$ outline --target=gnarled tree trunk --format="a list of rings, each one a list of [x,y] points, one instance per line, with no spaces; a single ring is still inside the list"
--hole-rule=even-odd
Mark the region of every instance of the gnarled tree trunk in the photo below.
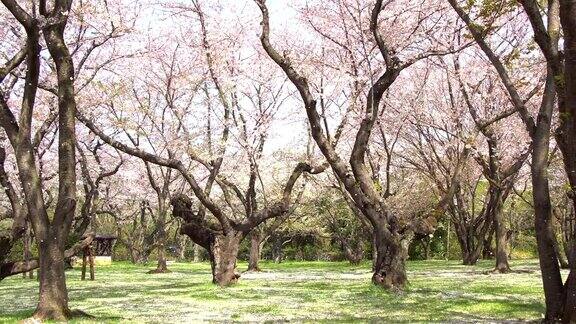
[[[213,278],[212,282],[223,287],[236,283],[240,276],[236,272],[236,264],[240,243],[246,235],[243,231],[229,230],[226,234],[221,230],[215,228],[191,210],[192,206],[191,200],[186,195],[180,195],[173,198],[171,202],[173,206],[173,215],[181,218],[186,222],[181,226],[180,233],[186,235],[195,243],[205,248],[208,252],[211,264]]]
[[[209,252],[212,270],[213,279],[213,283],[217,284],[220,286],[228,286],[237,282],[237,281],[240,276],[236,271],[237,256],[239,248],[240,242],[243,238],[243,234],[238,232],[234,232],[225,236],[221,235],[215,236],[212,244],[211,244]]]
[[[405,264],[407,253],[407,247],[402,242],[402,237],[397,233],[388,239],[378,226],[374,231],[374,235],[377,253],[374,265],[374,272],[372,278],[372,282],[376,285],[378,285],[390,290],[397,291],[403,290],[407,283],[407,278]]]
[[[361,244],[362,243],[352,244],[348,244],[350,243],[346,244],[343,244],[343,252],[346,259],[353,265],[358,265],[363,260],[364,254],[364,250]]]

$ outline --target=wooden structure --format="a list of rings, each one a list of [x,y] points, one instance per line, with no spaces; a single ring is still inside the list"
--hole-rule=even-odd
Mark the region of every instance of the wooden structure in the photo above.
[[[81,280],[85,280],[86,276],[86,267],[87,263],[89,264],[90,280],[95,280],[94,261],[95,256],[100,256],[111,257],[112,253],[112,249],[116,238],[115,236],[103,235],[95,235],[92,243],[83,249],[82,265]]]

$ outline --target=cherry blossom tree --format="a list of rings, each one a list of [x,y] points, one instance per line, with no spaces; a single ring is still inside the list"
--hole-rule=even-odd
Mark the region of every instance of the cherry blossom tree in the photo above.
[[[376,47],[383,60],[378,63],[386,68],[375,73],[375,80],[367,84],[365,108],[361,116],[348,164],[335,149],[323,129],[322,120],[317,109],[318,102],[308,77],[297,71],[297,67],[285,53],[283,55],[277,51],[270,41],[270,16],[265,0],[254,0],[262,12],[262,24],[261,43],[268,56],[282,69],[298,91],[304,104],[312,135],[320,150],[354,202],[356,206],[369,221],[373,228],[378,253],[372,282],[392,290],[402,290],[407,282],[405,266],[406,252],[406,238],[412,236],[407,233],[432,231],[437,216],[431,215],[425,218],[401,219],[391,211],[378,192],[373,182],[365,159],[369,141],[385,94],[399,77],[402,72],[422,59],[439,54],[438,50],[429,48],[410,58],[403,58],[399,51],[405,43],[400,42],[399,47],[395,48],[388,38],[382,35],[380,25],[382,11],[398,9],[401,3],[392,1],[386,2],[376,1],[368,15],[364,15],[361,19],[369,18],[367,23],[370,27],[371,47]],[[418,40],[420,44],[430,44],[425,37]],[[425,23],[419,23],[417,30],[428,27]],[[421,31],[418,36],[427,35],[426,31]],[[442,199],[441,210],[447,199]],[[409,56],[410,50],[406,50],[404,55]],[[445,52],[451,52],[455,49],[449,49]]]
[[[188,7],[176,7],[186,19],[194,19],[198,39],[179,39],[181,46],[187,46],[187,55],[202,59],[203,65],[195,71],[201,71],[196,75],[181,67],[177,69],[180,80],[173,80],[171,88],[150,87],[152,100],[135,113],[165,111],[169,125],[163,131],[161,127],[152,127],[154,133],[149,135],[152,141],[138,146],[132,140],[128,146],[121,140],[108,135],[88,117],[79,112],[78,117],[89,129],[114,148],[152,164],[176,170],[190,187],[199,204],[196,208],[192,200],[185,194],[172,195],[173,215],[182,221],[180,231],[209,252],[215,283],[224,286],[234,283],[238,278],[235,268],[239,244],[252,230],[264,221],[285,215],[293,204],[292,191],[303,173],[317,173],[322,171],[302,162],[297,165],[274,196],[257,200],[257,195],[266,195],[265,190],[258,192],[257,188],[262,172],[258,164],[267,137],[266,132],[281,101],[286,95],[283,90],[251,76],[248,72],[251,67],[242,65],[242,56],[238,57],[229,49],[235,49],[242,35],[232,38],[224,36],[216,42],[217,33],[213,32],[205,11],[197,1]],[[194,126],[202,122],[189,110],[197,108],[192,103],[207,107],[205,134],[193,133]],[[185,64],[182,54],[176,55],[172,48],[170,58],[174,58],[180,65]],[[160,115],[151,114],[146,120],[147,124],[159,123]],[[250,167],[246,171],[247,178],[240,177],[239,170],[245,170],[242,160]],[[164,87],[172,81],[163,76],[157,79]],[[151,153],[158,140],[166,148]],[[233,176],[226,175],[226,162],[230,163]],[[177,85],[190,84],[191,78],[196,80],[195,86],[181,87]],[[139,121],[133,127],[141,132],[143,127]],[[121,123],[135,123],[125,116]],[[239,181],[247,181],[246,189],[242,189]],[[140,93],[138,88],[134,96],[137,102]],[[203,94],[204,102],[199,102],[198,94]],[[170,69],[176,65],[165,61]],[[204,149],[207,154],[199,152],[199,148]],[[160,54],[160,58],[166,59],[166,55]],[[110,102],[103,105],[111,106]]]
[[[572,151],[576,145],[572,142],[574,137],[570,126],[573,116],[569,113],[572,105],[567,96],[572,76],[564,77],[573,71],[571,59],[562,60],[560,48],[561,29],[564,29],[564,47],[569,53],[573,47],[572,36],[574,19],[574,6],[568,1],[548,1],[546,8],[542,11],[537,1],[520,1],[520,8],[504,2],[491,6],[466,8],[457,0],[448,0],[450,4],[463,22],[479,47],[496,70],[514,108],[521,118],[531,138],[533,147],[531,169],[537,243],[546,300],[546,311],[545,320],[552,322],[557,320],[572,321],[576,318],[576,298],[573,292],[576,287],[576,272],[571,270],[566,283],[562,283],[561,273],[556,251],[556,239],[554,235],[549,180],[547,171],[548,167],[551,125],[553,112],[557,101],[560,114],[560,126],[556,138],[563,152],[565,168],[570,179],[573,170]],[[514,78],[516,70],[506,66],[504,61],[498,54],[492,36],[496,35],[494,26],[504,26],[513,31],[520,31],[515,26],[525,28],[526,22],[509,18],[518,10],[525,15],[516,17],[528,17],[534,38],[546,63],[547,71],[537,118],[532,117],[529,107],[531,95]],[[520,35],[516,32],[514,38],[519,39],[526,39],[526,35]],[[572,187],[574,182],[569,180]]]
[[[90,73],[80,73],[87,71],[89,58],[98,52],[98,48],[116,35],[117,29],[113,25],[110,34],[95,33],[91,37],[92,43],[86,41],[87,31],[94,27],[84,21],[79,13],[87,7],[80,3],[73,7],[72,1],[58,1],[21,4],[16,1],[3,1],[3,15],[9,12],[11,28],[7,29],[22,41],[21,47],[11,47],[11,56],[7,61],[0,79],[4,82],[9,74],[17,79],[14,84],[18,87],[18,91],[2,94],[0,123],[9,141],[17,167],[19,183],[22,189],[26,214],[33,230],[39,253],[39,259],[27,263],[27,268],[39,267],[40,292],[38,306],[32,317],[39,319],[53,319],[60,320],[68,318],[73,314],[68,307],[68,299],[64,273],[65,259],[73,255],[64,250],[72,225],[78,199],[76,193],[76,140],[75,117],[79,93],[95,76],[102,65],[93,66]],[[58,134],[57,159],[48,165],[48,159],[41,159],[46,150],[39,148],[45,134],[55,128],[51,125],[57,121]],[[58,194],[52,217],[48,210],[51,194],[46,199],[43,181],[57,175]],[[43,177],[43,170],[49,167],[59,170]],[[19,111],[15,110],[17,100],[10,95],[22,97]],[[51,102],[55,103],[55,108],[46,113]],[[70,34],[78,37],[72,43],[69,38]],[[46,119],[37,120],[42,114]],[[46,46],[47,51],[43,51],[42,46]],[[76,246],[75,252],[82,248]],[[81,79],[83,83],[76,84]],[[51,142],[46,147],[51,147]]]
[[[40,282],[40,291],[39,304],[33,316],[40,319],[64,319],[70,317],[64,271],[64,247],[73,218],[76,201],[75,138],[75,116],[76,104],[74,86],[74,69],[72,59],[64,38],[64,32],[72,4],[71,1],[55,1],[52,8],[48,8],[46,2],[39,3],[38,14],[48,21],[42,24],[37,18],[36,12],[30,13],[14,1],[2,1],[5,6],[19,22],[26,33],[26,46],[8,63],[8,67],[15,67],[25,60],[27,68],[22,103],[18,121],[3,97],[1,123],[14,149],[21,183],[25,194],[28,213],[39,248]],[[58,155],[59,173],[59,195],[54,218],[50,221],[46,210],[38,171],[33,153],[31,133],[32,119],[40,71],[40,38],[42,34],[56,66],[58,78],[58,113],[59,135]]]

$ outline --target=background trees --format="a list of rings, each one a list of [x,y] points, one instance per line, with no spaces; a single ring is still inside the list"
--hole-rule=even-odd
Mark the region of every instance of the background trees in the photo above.
[[[258,270],[258,258],[345,258],[356,264],[373,253],[373,282],[396,291],[406,285],[405,261],[416,245],[440,244],[448,257],[451,239],[466,265],[494,255],[496,271],[509,272],[508,260],[521,237],[537,237],[547,303],[547,319],[574,320],[574,272],[563,282],[559,266],[574,268],[574,117],[574,9],[570,1],[519,1],[443,1],[365,0],[294,1],[287,5],[263,1],[204,1],[131,4],[126,1],[95,1],[28,4],[5,0],[0,18],[7,28],[2,28],[1,113],[0,181],[5,193],[0,220],[0,278],[40,266],[41,294],[38,318],[68,317],[63,265],[73,243],[90,231],[116,233],[133,262],[158,261],[156,272],[165,272],[170,253],[186,256],[187,242],[176,235],[182,233],[207,250],[216,284],[227,285],[237,281],[236,259],[248,245],[244,238],[250,236],[249,270]],[[38,260],[22,264],[18,255],[28,225],[33,228]],[[533,208],[535,224],[525,224]]]
[[[483,23],[475,23],[468,12],[457,1],[449,0],[450,4],[458,15],[466,24],[475,41],[494,67],[508,93],[510,100],[521,117],[532,140],[533,149],[532,158],[532,178],[536,231],[547,306],[546,319],[550,321],[563,319],[569,321],[574,319],[576,303],[572,299],[574,286],[573,273],[563,285],[556,250],[556,240],[551,227],[553,223],[549,183],[547,172],[552,114],[557,103],[560,114],[567,112],[565,98],[566,92],[565,83],[558,80],[564,80],[563,65],[570,65],[570,61],[562,61],[559,55],[559,45],[561,24],[560,17],[570,10],[570,6],[560,6],[559,1],[549,1],[545,14],[547,22],[546,26],[537,2],[531,1],[520,1],[522,8],[504,4],[491,8],[483,8],[477,18]],[[541,50],[547,69],[547,74],[539,112],[536,119],[531,115],[528,106],[532,94],[521,94],[522,88],[514,79],[514,66],[506,67],[491,45],[487,27],[493,24],[498,27],[502,24],[503,28],[513,28],[515,22],[502,23],[498,20],[518,11],[527,16],[532,28],[535,42]],[[572,117],[560,117],[560,131],[556,139],[564,152],[569,151],[568,147],[575,147],[565,137],[570,132],[566,128],[566,121]],[[564,162],[566,170],[571,170],[571,159],[564,153]],[[566,49],[570,50],[570,43],[568,43]],[[570,37],[570,31],[565,36]]]
[[[251,75],[243,74],[242,56],[238,57],[232,55],[228,61],[215,54],[203,9],[197,2],[190,8],[183,8],[197,15],[200,30],[199,45],[192,44],[189,49],[205,60],[206,68],[195,87],[186,89],[176,85],[190,81],[190,75],[183,73],[181,57],[177,56],[178,46],[174,51],[171,62],[162,61],[164,56],[158,56],[159,66],[163,72],[147,82],[146,97],[142,99],[138,98],[139,89],[131,91],[145,117],[134,125],[135,131],[149,133],[147,147],[139,147],[138,136],[126,133],[131,142],[129,146],[109,136],[85,116],[79,116],[83,123],[106,142],[119,150],[142,159],[147,162],[178,170],[201,203],[198,207],[193,209],[192,201],[182,194],[172,196],[173,214],[183,221],[180,232],[187,235],[195,242],[208,250],[213,266],[214,282],[225,285],[235,282],[238,276],[234,271],[239,244],[250,231],[264,221],[289,213],[293,188],[303,172],[320,173],[304,162],[298,164],[282,187],[278,198],[266,199],[267,195],[258,165],[267,136],[266,132],[277,111],[279,105],[285,96],[282,87],[270,86],[271,78],[266,75],[264,80],[252,79]],[[207,112],[206,124],[202,125],[189,110],[197,92],[203,93]],[[247,164],[248,170],[247,188],[242,190],[237,181],[245,181],[239,177],[228,177],[224,175],[225,167],[244,171]],[[205,135],[193,136],[192,129],[200,123],[205,130]],[[119,122],[129,125],[132,121],[118,112],[114,114],[122,118]],[[200,182],[193,167],[199,168],[206,178]],[[221,191],[222,197],[211,197],[215,186]],[[161,140],[163,149],[155,149],[155,142],[152,138]],[[262,203],[257,198],[259,184],[262,188]],[[109,109],[119,109],[112,99]],[[230,40],[229,46],[234,47],[238,39]],[[250,105],[250,110],[244,111],[246,102]],[[206,140],[198,146],[195,140]],[[148,131],[143,122],[151,125]],[[150,48],[159,53],[162,49]],[[123,106],[132,109],[124,101]],[[205,152],[196,152],[204,148]]]

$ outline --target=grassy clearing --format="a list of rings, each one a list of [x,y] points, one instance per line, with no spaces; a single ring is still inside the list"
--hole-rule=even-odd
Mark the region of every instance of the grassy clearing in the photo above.
[[[116,262],[111,266],[97,267],[96,281],[80,281],[80,271],[75,269],[67,273],[71,308],[83,310],[96,317],[96,322],[164,322],[231,321],[275,321],[282,320],[320,322],[383,321],[404,322],[427,321],[463,321],[538,320],[544,310],[540,276],[536,261],[516,261],[512,264],[515,269],[534,270],[530,273],[498,274],[484,274],[492,266],[492,262],[482,262],[477,266],[462,266],[456,261],[420,261],[408,263],[410,288],[401,295],[390,294],[370,284],[369,263],[355,267],[345,263],[325,262],[289,262],[281,264],[263,263],[264,272],[243,274],[239,285],[224,289],[212,285],[209,264],[172,264],[170,274],[145,274],[151,268]],[[37,299],[37,282],[17,276],[0,282],[0,322],[16,322],[31,315]],[[239,264],[239,269],[245,269],[247,264]],[[90,322],[84,319],[73,322]]]

